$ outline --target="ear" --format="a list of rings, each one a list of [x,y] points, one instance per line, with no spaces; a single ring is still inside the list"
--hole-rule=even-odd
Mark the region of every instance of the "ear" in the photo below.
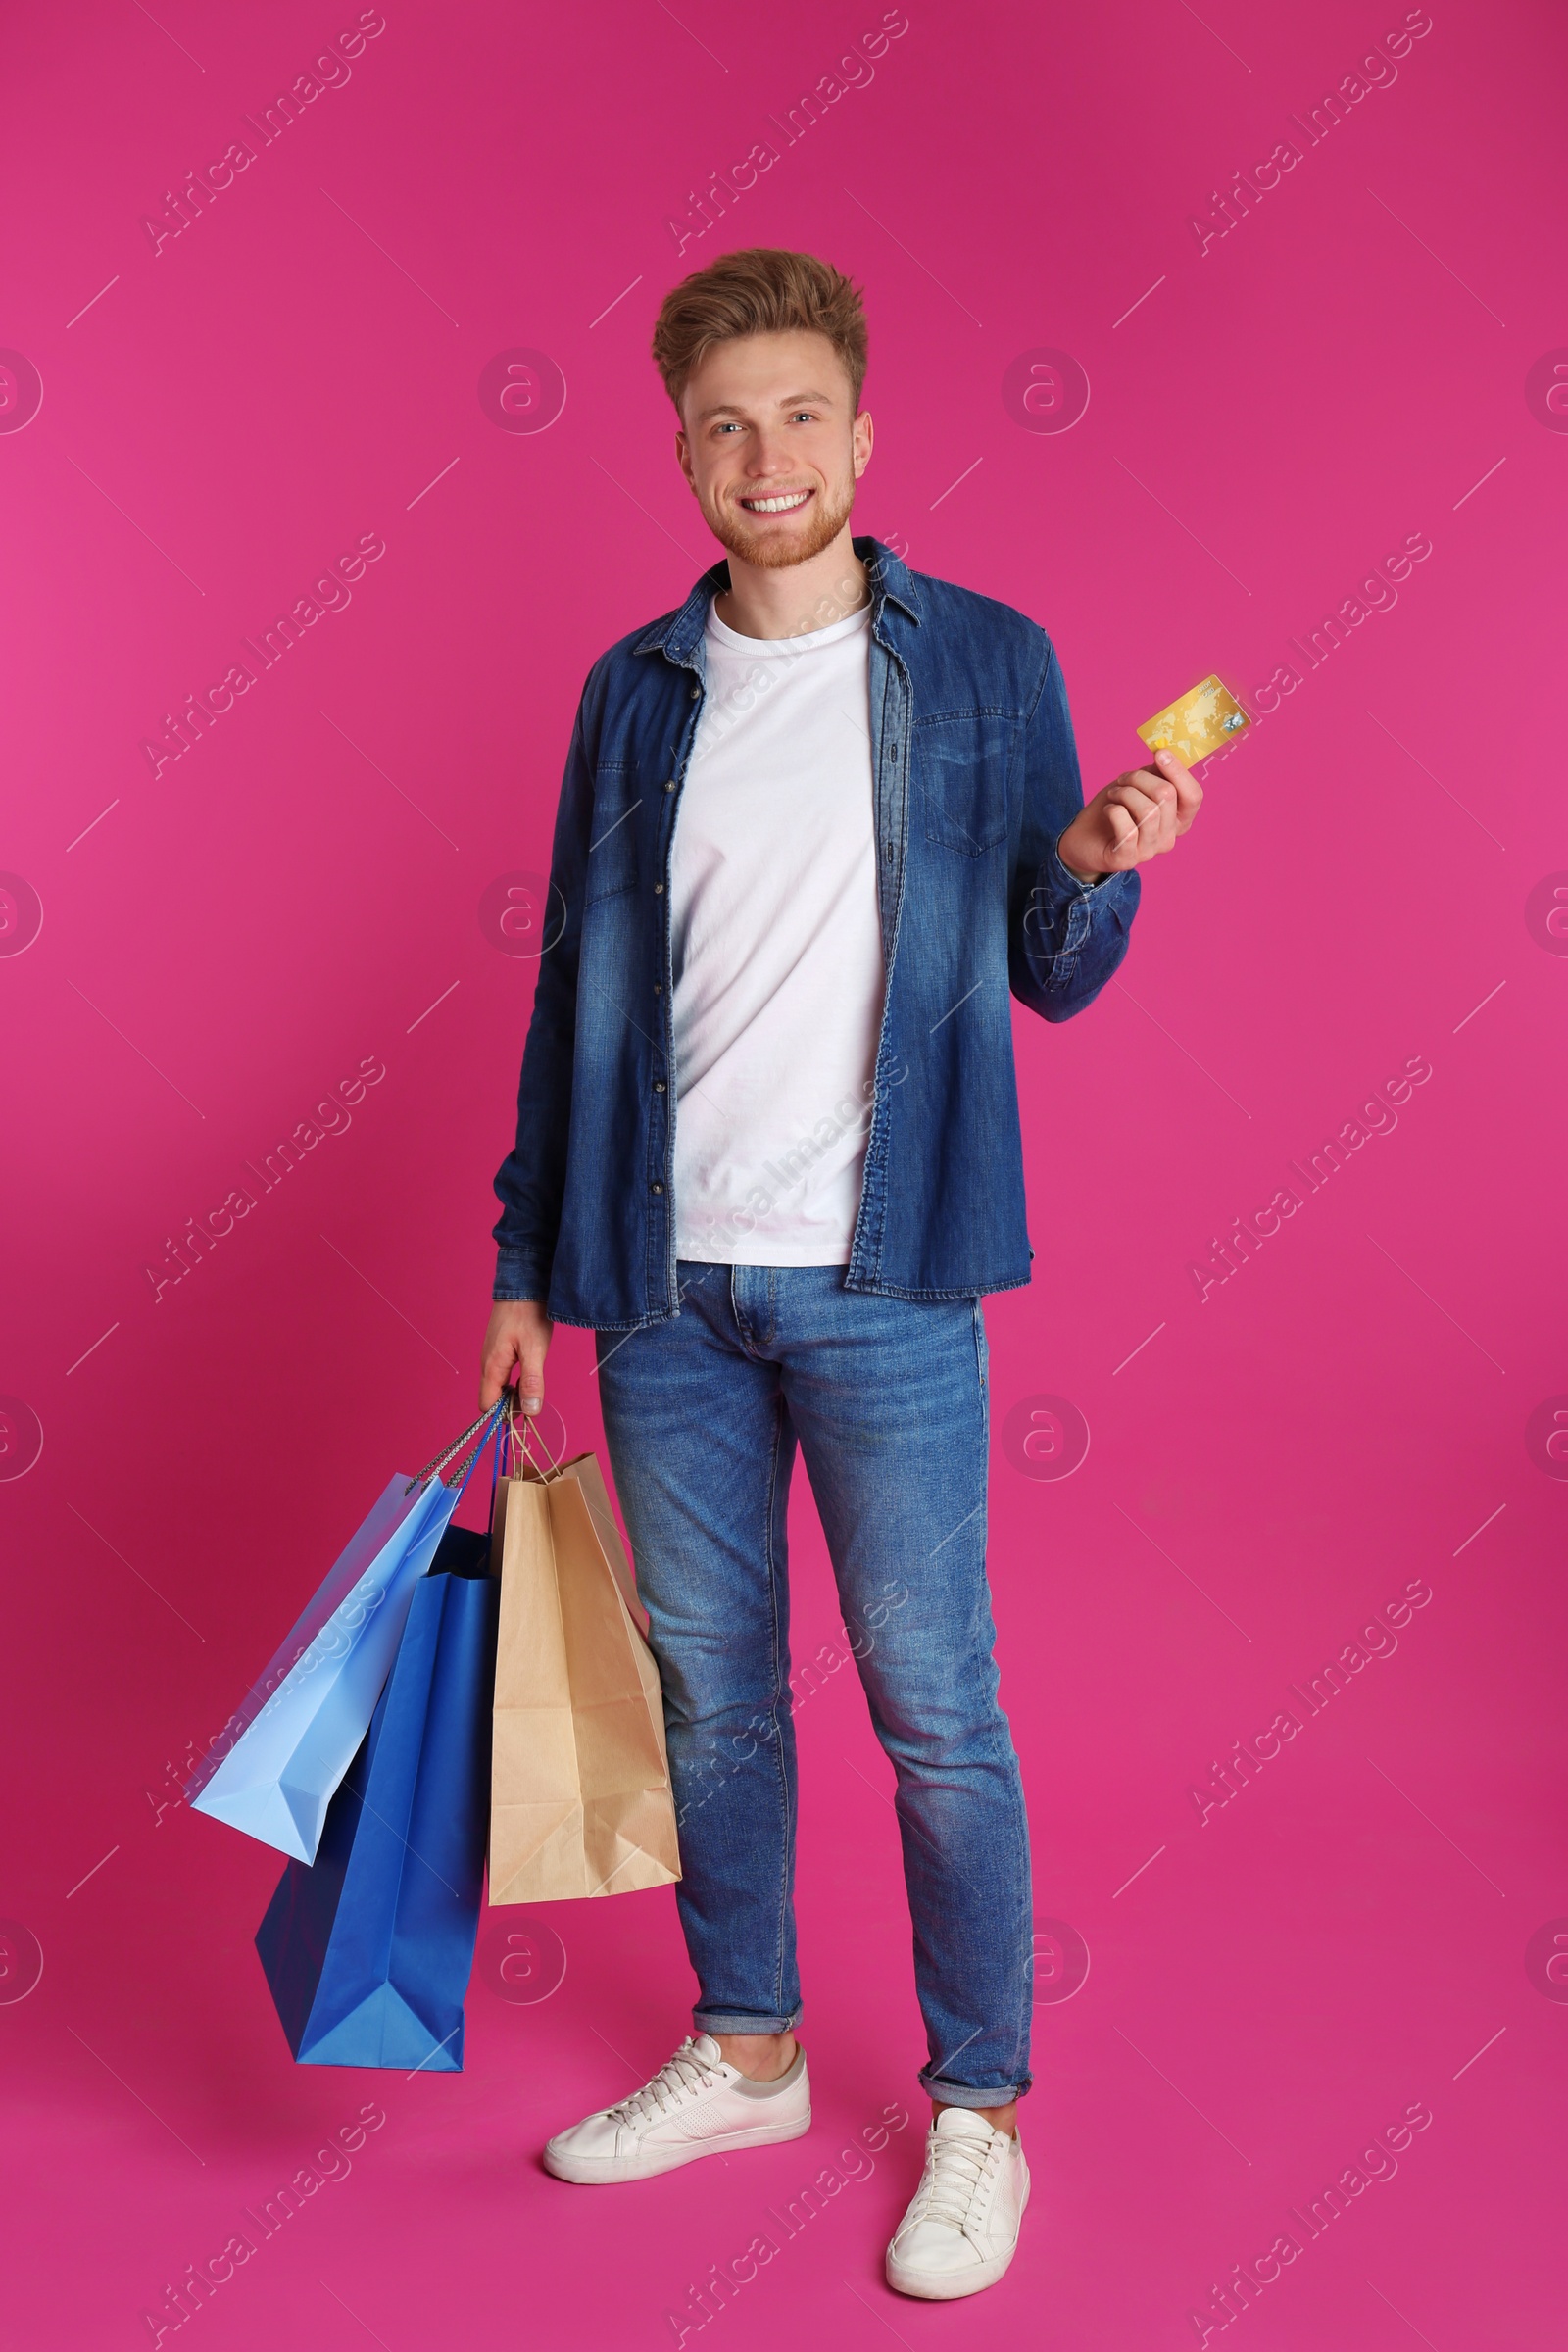
[[[678,462],[689,486],[696,494],[696,486],[687,438],[683,427],[677,426],[675,438],[675,448]]]
[[[855,476],[858,480],[863,473],[870,460],[874,438],[872,419],[868,413],[861,411],[857,414],[853,426],[853,460]]]

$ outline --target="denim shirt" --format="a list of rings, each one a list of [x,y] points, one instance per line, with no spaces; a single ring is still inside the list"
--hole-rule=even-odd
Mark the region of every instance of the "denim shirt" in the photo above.
[[[855,540],[872,594],[869,680],[875,836],[885,985],[860,1197],[845,1287],[915,1299],[972,1296],[1027,1284],[1031,1264],[1008,994],[1051,1022],[1088,1006],[1121,961],[1141,890],[1136,871],[1083,884],[1060,863],[1055,845],[1084,803],[1060,664],[1041,627],[1009,607],[910,569],[873,538]],[[521,1069],[515,1145],[497,1175],[499,1258],[493,1297],[543,1300],[553,1320],[599,1329],[631,1330],[678,1312],[673,1174],[676,1104],[670,897],[671,846],[705,691],[705,627],[710,599],[729,585],[723,562],[701,577],[682,608],[615,644],[589,672],[572,733],[553,841],[549,919]]]

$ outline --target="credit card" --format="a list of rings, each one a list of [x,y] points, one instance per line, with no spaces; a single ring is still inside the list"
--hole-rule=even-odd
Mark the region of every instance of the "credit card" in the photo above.
[[[1150,750],[1170,749],[1189,767],[1228,744],[1252,722],[1218,677],[1212,674],[1136,730]]]

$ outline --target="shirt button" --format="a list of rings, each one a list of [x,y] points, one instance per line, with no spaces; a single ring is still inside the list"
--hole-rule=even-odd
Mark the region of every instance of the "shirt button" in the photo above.
[[[690,694],[692,699],[698,699],[701,693],[701,687],[694,682],[690,689]]]
[[[655,983],[653,993],[657,996],[662,996],[662,984]]]
[[[654,895],[663,895],[664,886],[661,881],[653,886],[654,891]]]
[[[654,1080],[654,1091],[661,1094],[666,1092],[666,1086],[665,1082],[659,1080]]]
[[[657,1180],[653,1182],[651,1189],[654,1194],[658,1195],[662,1195],[665,1189],[663,1183]]]
[[[673,793],[676,789],[676,779],[670,778],[664,784],[663,789],[665,793]]]

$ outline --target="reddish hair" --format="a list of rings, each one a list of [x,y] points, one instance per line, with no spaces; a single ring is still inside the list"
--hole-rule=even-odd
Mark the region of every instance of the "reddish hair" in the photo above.
[[[756,248],[727,253],[680,282],[664,298],[655,327],[651,352],[677,412],[690,375],[713,344],[759,334],[811,331],[828,338],[849,375],[858,408],[867,365],[867,330],[860,290],[835,268],[813,256],[783,249]]]

